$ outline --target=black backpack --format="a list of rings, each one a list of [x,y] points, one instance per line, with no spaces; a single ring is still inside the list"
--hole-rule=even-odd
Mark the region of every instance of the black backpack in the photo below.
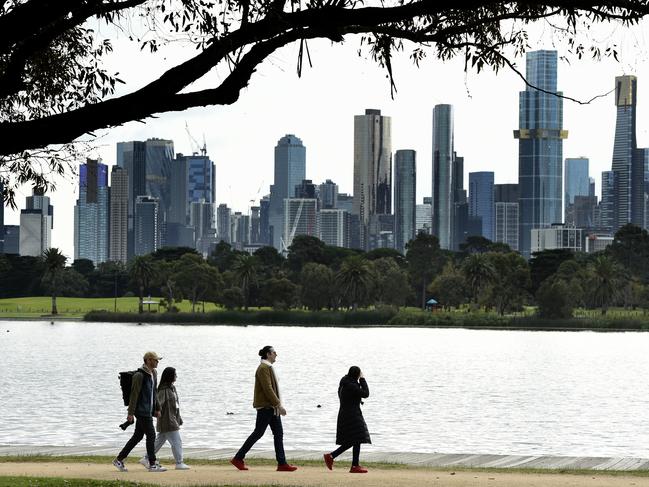
[[[132,379],[134,374],[138,372],[138,370],[131,371],[120,372],[118,376],[122,393],[123,402],[125,406],[129,406],[129,402],[132,384]]]

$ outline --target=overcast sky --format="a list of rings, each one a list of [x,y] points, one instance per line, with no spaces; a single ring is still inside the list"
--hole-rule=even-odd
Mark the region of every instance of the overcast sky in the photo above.
[[[351,193],[353,184],[353,117],[372,107],[392,118],[392,149],[414,149],[417,153],[417,202],[431,193],[432,110],[435,104],[451,103],[455,110],[455,150],[465,158],[465,185],[468,172],[487,170],[494,171],[496,183],[516,183],[518,176],[518,145],[512,134],[518,126],[518,93],[526,88],[516,74],[505,68],[502,72],[464,73],[462,60],[445,63],[429,59],[418,69],[404,55],[395,61],[395,75],[398,91],[392,101],[385,73],[372,60],[357,57],[358,39],[351,38],[343,45],[332,45],[328,40],[309,43],[313,68],[304,67],[301,79],[296,76],[297,44],[274,53],[261,67],[234,106],[203,108],[161,115],[144,123],[134,122],[103,132],[93,153],[111,167],[115,162],[115,142],[156,138],[173,139],[176,152],[189,153],[197,149],[186,130],[186,126],[199,144],[205,139],[209,155],[216,165],[216,202],[227,204],[236,211],[246,212],[252,200],[258,201],[272,185],[274,146],[283,135],[290,133],[300,137],[307,149],[306,176],[317,184],[330,178],[337,183],[341,192]],[[630,74],[638,75],[638,146],[649,146],[649,72],[648,51],[641,25],[631,30],[621,28],[601,30],[600,39],[617,42],[621,50],[620,63],[613,60],[559,62],[558,87],[567,95],[584,101],[613,89],[615,76]],[[611,94],[585,105],[564,101],[564,128],[570,133],[563,146],[563,158],[584,156],[590,158],[590,174],[596,178],[599,193],[601,171],[610,170],[615,122],[614,98]],[[168,57],[139,53],[123,36],[114,40],[115,51],[108,62],[125,82],[128,89],[136,88],[171,66],[171,56],[183,60],[194,52],[177,49]],[[60,248],[71,260],[73,256],[73,209],[78,193],[77,180],[70,178],[59,182],[58,190],[50,195],[54,206],[53,246]],[[534,48],[555,49],[554,39],[544,28],[537,28],[529,39]],[[19,224],[19,213],[5,209],[5,224]],[[24,188],[17,196],[18,209],[23,208],[30,188]],[[212,71],[200,85],[219,78],[220,73]],[[517,59],[517,65],[524,72],[524,59]]]

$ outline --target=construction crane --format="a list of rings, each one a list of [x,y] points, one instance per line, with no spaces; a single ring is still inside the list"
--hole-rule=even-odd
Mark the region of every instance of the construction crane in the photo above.
[[[205,136],[203,134],[203,143],[202,148],[196,139],[192,135],[188,125],[187,121],[185,121],[185,130],[189,138],[192,151],[193,155],[198,155],[199,153],[203,156],[207,155]]]
[[[288,247],[291,245],[294,238],[301,215],[304,202],[304,199],[300,199],[300,203],[297,210],[296,215],[294,220],[286,243],[280,236],[281,245],[283,254],[288,254]]]

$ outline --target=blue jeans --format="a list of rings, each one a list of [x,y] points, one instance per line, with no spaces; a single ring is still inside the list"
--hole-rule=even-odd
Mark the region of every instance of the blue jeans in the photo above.
[[[252,447],[264,434],[269,424],[274,437],[274,444],[277,462],[281,465],[287,464],[283,444],[283,430],[280,416],[275,416],[273,408],[264,408],[257,410],[256,426],[254,430],[234,457],[239,460],[243,460],[248,452]]]

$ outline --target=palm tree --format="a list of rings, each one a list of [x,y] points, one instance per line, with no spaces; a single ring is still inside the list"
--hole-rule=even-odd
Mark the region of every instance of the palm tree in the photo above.
[[[256,257],[249,255],[239,255],[232,269],[236,277],[239,282],[244,293],[244,309],[248,311],[249,302],[250,288],[251,284],[255,283],[257,278],[257,269],[258,265]]]
[[[619,288],[621,272],[617,264],[610,258],[600,254],[591,265],[591,269],[593,274],[594,287],[594,296],[597,303],[601,304],[601,314],[605,315],[609,306],[619,294]]]
[[[151,256],[147,255],[145,256],[138,256],[134,258],[130,268],[130,274],[132,279],[137,283],[139,291],[139,297],[138,312],[143,314],[143,301],[145,288],[148,287],[150,282],[154,275],[154,269]]]
[[[480,293],[485,284],[493,280],[495,276],[495,270],[489,259],[488,254],[479,253],[468,255],[462,264],[462,271],[468,284],[469,284],[475,304],[477,305]]]
[[[61,286],[62,275],[67,259],[57,248],[50,248],[43,251],[42,258],[44,263],[45,269],[43,280],[46,285],[49,289],[51,296],[51,315],[57,315],[58,313],[56,300],[58,292]]]
[[[367,295],[372,284],[372,273],[369,262],[360,256],[353,256],[345,259],[335,279],[339,282],[341,295],[345,297],[352,303],[352,309],[356,310],[360,302],[362,302]]]

